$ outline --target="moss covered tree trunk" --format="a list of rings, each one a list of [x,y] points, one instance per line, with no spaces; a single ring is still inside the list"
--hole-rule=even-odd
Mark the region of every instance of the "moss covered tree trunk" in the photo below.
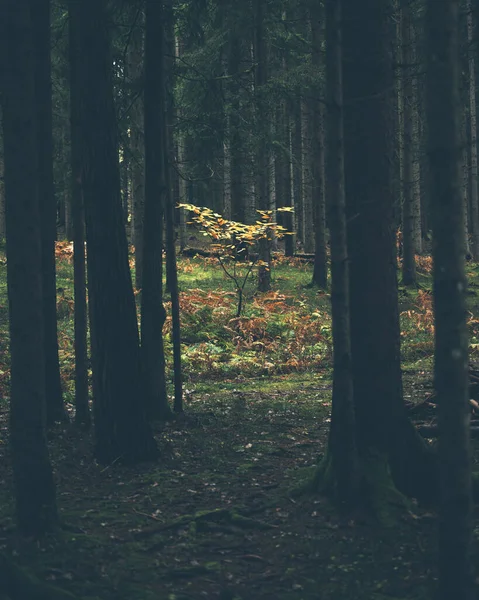
[[[433,278],[435,325],[435,383],[439,407],[440,520],[439,531],[439,598],[444,599],[471,600],[477,596],[473,583],[471,557],[472,527],[471,456],[469,433],[470,410],[469,403],[468,348],[466,301],[466,280],[464,260],[464,233],[461,190],[461,132],[460,67],[458,44],[460,1],[450,0],[439,3],[429,0],[426,14],[428,34],[427,105],[429,137],[428,151],[431,177],[433,241]]]
[[[42,281],[41,223],[39,210],[38,187],[34,55],[32,40],[33,30],[29,0],[6,0],[0,4],[0,21],[5,29],[1,39],[3,134],[4,144],[7,242],[7,269],[10,333],[11,373],[10,414],[10,436],[15,492],[17,526],[21,533],[30,536],[43,535],[57,524],[55,489],[45,436],[45,356]]]
[[[156,457],[157,448],[146,417],[146,407],[140,372],[140,351],[136,309],[128,257],[128,249],[121,202],[116,116],[114,107],[107,7],[107,0],[70,0],[70,18],[75,19],[78,36],[78,45],[82,60],[78,65],[79,91],[81,98],[79,102],[83,136],[82,159],[82,179],[86,226],[88,283],[92,345],[92,358],[96,456],[102,463],[120,459],[131,462]]]
[[[358,451],[371,494],[393,489],[393,482],[402,493],[427,499],[435,498],[436,488],[435,460],[409,420],[404,406],[400,357],[400,337],[393,221],[393,171],[391,167],[393,118],[391,107],[394,88],[390,33],[390,15],[393,7],[386,0],[373,0],[365,4],[350,0],[343,0],[343,48],[345,169],[350,269],[350,291],[353,379]]]

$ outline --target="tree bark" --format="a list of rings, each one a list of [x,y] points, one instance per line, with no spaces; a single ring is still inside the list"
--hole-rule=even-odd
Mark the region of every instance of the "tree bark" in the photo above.
[[[358,452],[369,492],[380,504],[375,507],[383,513],[395,509],[395,485],[402,493],[432,501],[437,491],[435,458],[420,438],[407,416],[403,400],[400,354],[400,336],[393,220],[393,192],[391,161],[393,116],[390,111],[394,90],[390,30],[391,4],[384,0],[373,0],[365,5],[354,0],[343,0],[343,51],[345,166],[350,272],[351,343]]]
[[[312,283],[322,289],[326,289],[328,272],[327,267],[326,242],[325,206],[324,169],[321,164],[324,160],[323,113],[320,84],[316,84],[313,89],[312,110],[312,169],[312,183],[315,254]],[[316,71],[316,77],[318,81],[322,65],[321,52],[322,22],[322,10],[319,3],[315,3],[311,10],[312,54],[312,64]]]
[[[473,48],[474,38],[474,24],[473,20],[472,3],[468,0],[467,5],[468,70],[469,88],[469,98],[468,98],[470,137],[470,199],[471,209],[472,231],[471,249],[473,258],[477,261],[479,260],[479,203],[478,170],[477,121],[476,98],[476,89],[475,60]]]
[[[86,264],[84,216],[82,190],[82,150],[81,107],[79,103],[81,96],[78,75],[78,64],[82,59],[78,45],[80,32],[76,30],[77,21],[73,18],[69,18],[70,100],[71,160],[71,190],[73,237],[74,250],[73,259],[74,283],[74,341],[75,363],[75,424],[88,427],[91,422],[89,403],[88,374],[88,349],[87,342],[88,320],[86,289]]]
[[[162,3],[157,0],[146,0],[145,69],[145,105],[144,109],[145,153],[145,219],[143,233],[143,283],[141,307],[141,349],[145,391],[149,418],[164,420],[170,418],[171,412],[168,402],[166,387],[163,330],[166,314],[163,302],[163,219],[167,196],[166,155],[167,141],[166,122],[165,71],[164,55],[165,49],[164,13]]]
[[[264,0],[255,0],[254,7],[254,53],[256,65],[255,70],[255,87],[256,119],[259,138],[257,160],[257,182],[258,210],[266,211],[270,209],[269,184],[270,163],[269,140],[268,136],[269,132],[265,109],[264,87],[267,82],[267,51],[264,28]],[[268,292],[271,287],[271,239],[264,239],[259,241],[259,258],[261,262],[258,271],[258,292]]]
[[[303,165],[303,149],[301,119],[301,102],[300,97],[294,99],[292,112],[293,116],[292,147],[292,162],[293,194],[295,211],[294,216],[295,228],[298,242],[302,245],[304,241],[303,212],[303,181],[302,177]]]
[[[325,5],[326,15],[326,64],[328,115],[327,137],[328,145],[327,169],[328,177],[329,200],[328,204],[331,246],[331,295],[334,360],[333,373],[332,413],[327,453],[322,474],[326,480],[329,476],[332,481],[323,481],[327,485],[332,486],[332,492],[341,505],[350,507],[358,496],[358,458],[357,454],[353,392],[353,378],[351,353],[349,291],[349,276],[345,203],[342,78],[341,47],[341,2],[337,0],[327,0]]]
[[[106,0],[70,0],[70,17],[76,21],[75,27],[79,34],[78,45],[82,60],[78,65],[79,87],[83,138],[82,159],[82,179],[86,226],[89,304],[91,317],[92,358],[95,434],[95,453],[98,460],[108,463],[119,459],[128,462],[150,459],[157,455],[157,448],[146,417],[146,405],[141,381],[139,341],[136,309],[128,258],[128,248],[122,212],[116,119],[113,92],[107,7]]]
[[[0,4],[0,21],[5,29],[1,40],[3,61],[2,69],[4,78],[2,88],[7,240],[7,273],[9,308],[11,368],[10,435],[15,493],[17,525],[21,533],[30,536],[40,536],[53,529],[58,521],[54,484],[45,437],[45,411],[46,407],[44,323],[42,281],[42,244],[38,186],[38,160],[36,124],[35,67],[33,33],[29,0],[6,0]]]
[[[402,86],[403,142],[402,150],[403,154],[403,207],[402,214],[403,236],[402,267],[402,280],[404,285],[413,286],[417,284],[415,255],[417,250],[415,246],[415,235],[417,212],[417,204],[421,198],[415,196],[416,189],[415,182],[416,169],[415,144],[415,112],[417,112],[416,100],[414,92],[413,64],[414,58],[412,12],[410,0],[404,0],[401,7],[401,37],[403,66],[402,71]]]
[[[143,237],[144,226],[145,180],[144,133],[143,126],[144,122],[143,99],[144,90],[143,85],[143,65],[142,56],[143,44],[142,29],[137,21],[132,33],[128,57],[130,78],[133,98],[131,108],[131,130],[130,135],[131,167],[131,183],[133,242],[135,249],[135,289],[142,289],[144,260],[143,255],[144,244]]]
[[[439,405],[439,455],[441,496],[439,530],[439,597],[445,599],[471,600],[476,597],[473,580],[471,555],[472,529],[471,455],[469,433],[470,410],[469,402],[468,351],[466,300],[466,281],[464,259],[464,233],[461,190],[461,155],[459,31],[459,0],[448,0],[439,4],[433,0],[427,2],[426,22],[428,29],[427,108],[429,131],[428,153],[430,164],[433,207],[433,278],[435,325],[435,361],[434,376]]]
[[[45,354],[46,421],[49,426],[58,421],[68,419],[64,405],[60,374],[57,323],[56,300],[55,244],[56,236],[56,202],[54,190],[53,169],[52,96],[50,44],[50,0],[31,0],[31,13],[33,26],[35,61],[35,90],[38,180],[38,196],[40,211],[42,234],[42,294]]]
[[[312,162],[311,113],[310,102],[306,99],[301,102],[302,124],[303,156],[303,199],[304,203],[303,210],[304,251],[305,253],[314,253],[314,224],[313,211],[312,178],[311,170]]]

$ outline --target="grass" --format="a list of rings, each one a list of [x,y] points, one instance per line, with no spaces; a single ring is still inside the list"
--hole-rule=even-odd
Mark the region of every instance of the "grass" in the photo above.
[[[396,528],[383,530],[363,516],[343,521],[324,499],[312,495],[297,499],[290,493],[315,466],[324,451],[328,433],[331,397],[331,326],[328,295],[308,286],[312,266],[296,261],[278,260],[273,269],[273,292],[262,297],[256,296],[254,278],[247,287],[244,317],[235,321],[235,292],[214,260],[197,258],[179,260],[187,421],[174,422],[155,432],[162,453],[159,462],[128,469],[117,464],[102,467],[92,460],[92,434],[64,424],[49,432],[50,455],[55,472],[60,511],[67,528],[38,543],[16,538],[12,518],[11,471],[7,449],[7,408],[9,370],[5,255],[0,254],[0,399],[0,425],[3,435],[0,459],[0,546],[37,576],[84,598],[107,600],[271,600],[386,600],[419,600],[431,597],[436,584],[435,517],[418,507]],[[433,343],[430,266],[425,258],[420,264],[421,290],[400,290],[403,368],[406,398],[420,401],[430,391]],[[64,387],[70,407],[73,396],[73,284],[69,248],[58,244],[58,300],[60,357]],[[474,315],[478,314],[477,297],[469,297],[472,355],[479,336]],[[478,284],[478,266],[468,268],[472,292]],[[168,365],[172,368],[168,321],[165,330]]]

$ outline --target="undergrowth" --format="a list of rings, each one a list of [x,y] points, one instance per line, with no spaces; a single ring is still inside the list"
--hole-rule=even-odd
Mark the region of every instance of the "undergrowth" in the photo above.
[[[295,258],[290,259],[278,254],[274,259],[272,271],[272,291],[262,295],[256,294],[256,280],[254,275],[245,290],[244,316],[235,319],[236,293],[215,258],[179,258],[178,263],[182,328],[182,358],[186,383],[219,379],[223,380],[324,370],[331,366],[332,340],[329,294],[307,287],[311,279],[312,264]],[[430,256],[416,257],[421,288],[415,290],[400,288],[402,356],[404,362],[430,361],[433,353],[432,262]],[[61,370],[67,400],[73,393],[74,367],[73,334],[74,301],[73,296],[72,244],[58,241],[56,249],[57,261],[57,300]],[[5,254],[0,252],[0,397],[6,396],[9,376],[6,264]],[[469,265],[468,272],[470,287],[470,339],[472,357],[479,351],[479,321],[472,316],[477,311],[475,290],[479,277],[476,265]],[[168,370],[172,370],[171,329],[171,314],[165,324],[165,350]],[[129,264],[134,268],[133,256]],[[168,296],[165,304],[169,311]]]

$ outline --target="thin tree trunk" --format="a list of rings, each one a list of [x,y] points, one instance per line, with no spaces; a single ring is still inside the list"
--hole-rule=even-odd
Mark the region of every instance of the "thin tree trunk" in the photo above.
[[[82,153],[81,108],[78,104],[81,97],[78,78],[78,62],[81,58],[78,45],[78,33],[75,28],[76,20],[69,18],[70,98],[71,161],[71,187],[73,238],[74,250],[73,260],[74,282],[74,301],[75,305],[74,318],[75,385],[75,424],[88,427],[91,423],[89,404],[88,375],[88,360],[87,337],[88,318],[86,292],[86,264],[84,218],[82,191]]]
[[[441,494],[439,530],[439,598],[444,599],[471,600],[476,597],[473,580],[471,556],[472,536],[471,458],[469,434],[469,420],[468,341],[466,319],[466,280],[464,264],[464,235],[461,189],[461,180],[459,66],[459,0],[447,0],[441,3],[429,0],[427,4],[428,50],[429,61],[427,67],[427,110],[430,134],[428,151],[430,160],[433,207],[433,232],[435,340],[435,385],[439,402],[439,455]]]
[[[259,138],[257,161],[257,172],[258,210],[266,211],[270,209],[269,194],[269,172],[270,159],[268,134],[269,130],[265,108],[264,88],[267,82],[267,52],[264,27],[264,17],[265,9],[264,0],[255,0],[254,9],[255,28],[254,35],[254,51],[256,64],[255,75],[256,115]],[[262,263],[258,270],[258,292],[268,292],[271,287],[271,239],[264,239],[259,241],[259,257]]]
[[[131,153],[131,183],[133,242],[135,249],[135,289],[141,289],[143,281],[143,252],[144,244],[143,240],[144,220],[145,188],[144,139],[143,121],[144,117],[143,110],[143,67],[142,60],[143,38],[140,23],[136,23],[131,38],[129,56],[129,73],[131,80],[133,99],[131,109],[130,147]]]
[[[245,206],[244,173],[243,174],[245,158],[243,152],[242,133],[243,129],[242,125],[240,112],[241,108],[240,100],[241,90],[240,80],[241,72],[240,63],[242,56],[242,45],[237,33],[235,25],[233,23],[230,27],[230,33],[228,59],[228,73],[230,78],[229,101],[230,105],[228,137],[229,141],[230,175],[231,215],[232,220],[240,222],[245,222]]]
[[[164,16],[162,3],[155,0],[146,1],[145,71],[145,119],[144,123],[145,139],[145,219],[143,233],[143,283],[141,309],[141,347],[146,400],[150,419],[168,419],[171,415],[166,388],[163,330],[166,314],[163,302],[163,220],[167,194],[166,158],[167,136],[166,126],[165,69],[164,59],[165,45]]]
[[[54,484],[45,435],[45,411],[46,407],[44,326],[42,280],[42,239],[38,187],[38,143],[36,135],[36,119],[34,27],[31,17],[29,0],[6,0],[0,4],[0,29],[5,28],[0,37],[2,69],[4,77],[2,89],[7,239],[7,273],[9,308],[11,367],[10,416],[10,439],[15,492],[17,526],[23,535],[40,536],[56,527],[58,520]]]
[[[302,177],[303,165],[302,161],[303,157],[302,129],[301,122],[301,101],[299,97],[294,100],[293,107],[292,159],[292,168],[293,190],[295,213],[295,228],[298,242],[303,246],[304,240],[303,213],[303,181]]]
[[[467,3],[467,26],[468,50],[469,95],[470,157],[470,176],[471,194],[470,201],[471,205],[472,237],[471,249],[474,260],[479,261],[479,200],[478,177],[477,115],[476,104],[476,94],[475,61],[473,48],[474,38],[474,28],[472,8],[472,4],[469,0]]]
[[[55,241],[56,237],[56,201],[54,192],[53,169],[52,108],[51,62],[50,53],[50,0],[31,0],[31,12],[34,29],[36,117],[37,150],[38,158],[38,194],[42,231],[42,270],[43,316],[45,352],[45,373],[46,415],[47,425],[51,425],[56,421],[67,419],[63,399],[59,362],[56,304]]]
[[[412,20],[410,0],[403,0],[401,10],[401,29],[402,59],[404,64],[402,77],[403,85],[402,95],[403,105],[403,117],[403,204],[402,218],[403,228],[402,277],[403,284],[409,286],[417,284],[415,255],[416,251],[414,240],[415,199],[414,194],[415,190],[414,179],[415,175],[414,162],[414,111],[413,62],[414,58],[412,28]]]
[[[157,455],[157,448],[146,417],[146,405],[141,382],[140,352],[136,309],[128,258],[128,248],[122,212],[116,116],[113,96],[112,67],[108,29],[107,0],[71,0],[69,7],[78,35],[78,51],[81,58],[77,63],[83,138],[82,155],[82,179],[86,226],[89,306],[91,318],[92,360],[95,433],[95,454],[99,461],[108,463],[120,459],[127,462],[151,459]]]
[[[165,210],[166,232],[166,257],[167,279],[171,300],[174,385],[174,413],[183,413],[183,383],[181,357],[181,334],[180,307],[175,238],[175,209],[171,183],[173,168],[173,116],[175,112],[174,100],[172,95],[173,85],[173,66],[171,62],[168,71],[168,79],[170,94],[168,101],[168,110],[165,116],[170,119],[167,124],[170,135],[165,136],[164,140],[167,145],[165,152],[166,163],[165,167],[166,181]],[[168,12],[166,16],[171,45],[170,56],[173,56],[174,32],[174,18],[172,10],[172,0],[168,4]]]
[[[313,211],[312,178],[311,170],[312,162],[311,115],[310,101],[304,99],[301,104],[302,120],[303,160],[303,200],[304,204],[303,209],[304,252],[309,253],[314,252],[314,224]]]
[[[4,167],[3,148],[0,148],[0,242],[4,240],[6,235],[5,210],[5,198],[4,175]],[[0,120],[1,118],[1,111],[0,113]]]
[[[327,286],[327,272],[326,236],[324,181],[322,163],[324,159],[324,138],[322,128],[323,124],[321,100],[321,90],[318,83],[314,88],[314,97],[312,101],[312,162],[312,183],[313,205],[315,249],[315,254],[312,283],[324,290]],[[321,52],[322,17],[320,5],[316,3],[311,11],[312,53],[312,64],[318,79],[322,63]]]

